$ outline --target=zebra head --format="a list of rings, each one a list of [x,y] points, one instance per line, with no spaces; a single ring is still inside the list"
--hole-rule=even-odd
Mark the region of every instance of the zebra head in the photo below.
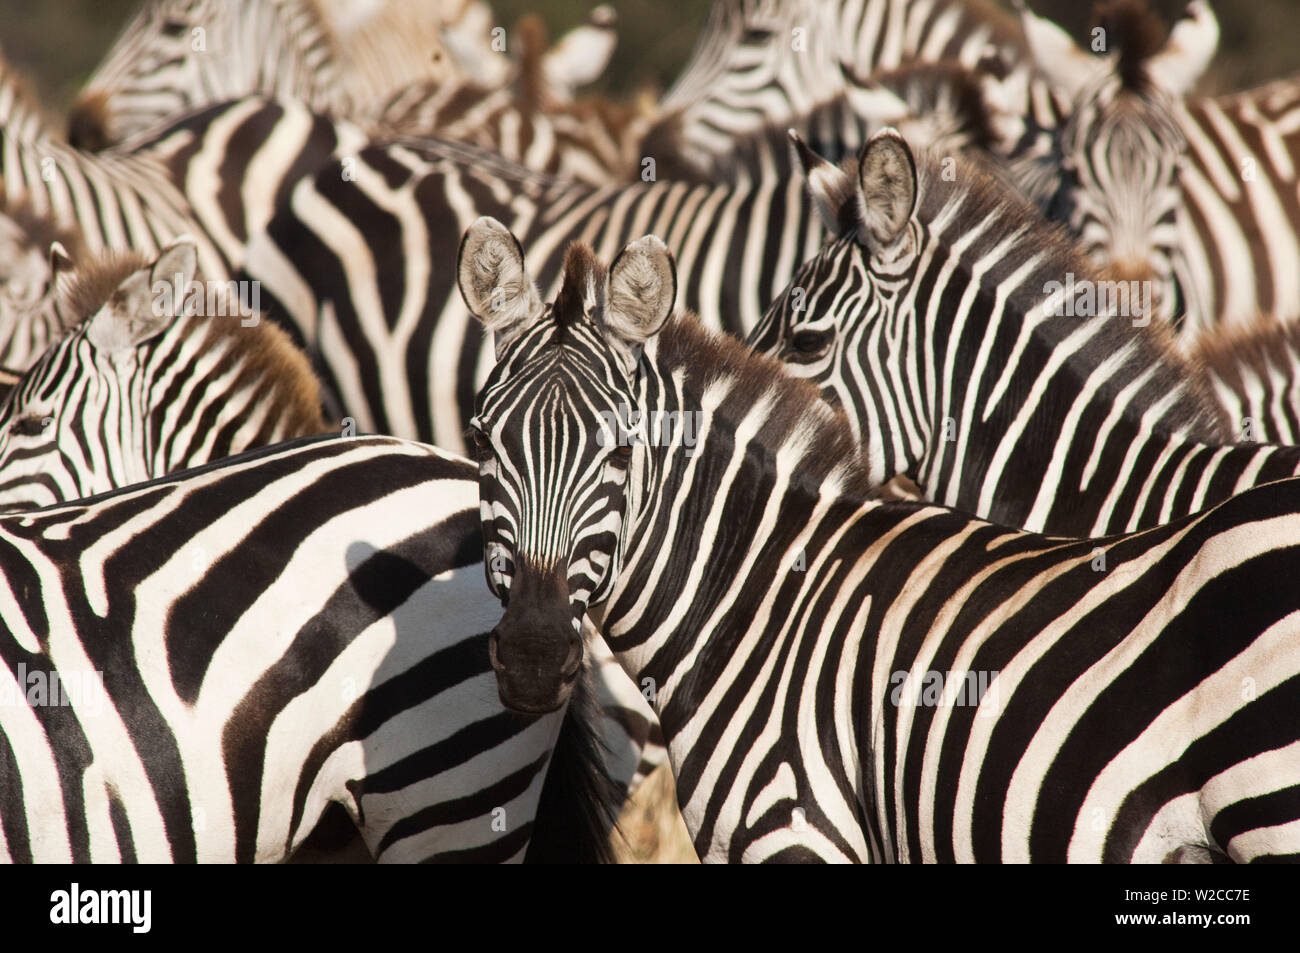
[[[155,281],[171,283],[177,273],[192,281],[197,265],[197,250],[191,241],[180,241],[165,249],[153,262],[143,263],[136,257],[111,258],[78,273],[67,310],[89,314],[88,320],[64,334],[15,383],[0,407],[0,507],[13,508],[44,505],[85,496],[152,477],[143,464],[148,438],[140,421],[148,418],[143,408],[134,405],[150,397],[131,386],[137,365],[137,349],[162,333],[175,317],[171,312],[156,307]]]
[[[481,515],[489,589],[504,602],[506,613],[490,637],[490,653],[502,702],[517,711],[545,712],[564,704],[581,669],[581,623],[586,611],[607,598],[617,577],[623,535],[625,490],[633,457],[632,417],[642,365],[640,348],[667,320],[675,295],[675,265],[663,244],[649,235],[625,247],[607,272],[584,245],[570,246],[561,286],[553,304],[545,307],[525,267],[520,244],[500,222],[481,217],[462,240],[458,269],[459,286],[470,311],[495,335],[496,364],[480,392],[469,438],[480,466]]]
[[[907,380],[912,361],[904,349],[915,345],[915,329],[903,323],[907,317],[899,302],[907,297],[924,231],[914,216],[917,198],[917,172],[911,150],[901,136],[889,128],[873,136],[862,149],[855,174],[841,169],[811,151],[798,136],[790,135],[816,206],[832,238],[817,256],[804,264],[748,337],[752,348],[783,359],[791,375],[813,379],[829,402],[845,408],[873,484],[880,484],[908,470],[924,452],[924,441],[891,442],[888,435],[919,434],[924,428],[924,412],[906,387],[891,393],[860,385],[861,367],[868,367],[892,380]]]
[[[61,330],[57,294],[59,276],[85,253],[80,234],[73,228],[65,227],[51,216],[39,214],[25,201],[5,201],[0,187],[0,366],[23,370],[48,346]]]
[[[1178,106],[1212,60],[1218,41],[1218,23],[1205,0],[1194,0],[1161,47],[1161,25],[1140,0],[1114,0],[1097,8],[1097,25],[1092,34],[1093,55],[1080,49],[1058,26],[1022,9],[1026,41],[1037,65],[1064,102],[1071,104],[1057,134],[1062,181],[1050,209],[1051,216],[1066,223],[1095,264],[1125,279],[1152,282],[1153,312],[1168,321],[1180,314],[1185,304],[1180,297],[1186,276],[1180,251],[1178,214],[1183,201],[1180,172],[1188,144],[1177,118]]]
[[[302,99],[318,109],[341,104],[333,101],[344,70],[337,58],[334,38],[313,0],[148,0],[125,28],[109,54],[93,74],[69,111],[68,142],[76,148],[95,152],[153,128],[193,108],[257,93]]]

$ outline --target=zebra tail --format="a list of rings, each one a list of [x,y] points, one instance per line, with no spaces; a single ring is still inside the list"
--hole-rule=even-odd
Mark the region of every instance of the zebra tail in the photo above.
[[[605,748],[595,727],[601,714],[587,675],[577,680],[550,761],[541,794],[530,844],[525,856],[525,864],[543,864],[612,863],[614,858],[610,838],[623,797],[620,787],[608,773]]]

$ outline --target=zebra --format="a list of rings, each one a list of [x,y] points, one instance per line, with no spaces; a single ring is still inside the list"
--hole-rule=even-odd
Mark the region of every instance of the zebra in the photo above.
[[[280,328],[252,313],[209,314],[189,290],[207,285],[197,267],[197,249],[191,240],[172,243],[151,261],[135,255],[112,256],[83,265],[60,294],[60,311],[68,322],[0,404],[0,509],[41,506],[93,495],[282,440],[326,432],[318,384],[307,360]]]
[[[982,0],[715,0],[687,65],[661,101],[662,121],[674,128],[679,163],[706,177],[716,177],[736,137],[751,134],[771,123],[785,126],[845,91],[846,81],[920,62],[956,64],[999,80],[1002,96],[1016,96],[1007,112],[1048,122],[1059,112],[1049,92],[1042,83],[1028,81],[1033,68],[1014,18]]]
[[[331,29],[314,0],[149,0],[125,28],[103,63],[97,68],[68,114],[68,142],[77,148],[97,152],[155,128],[199,106],[257,93],[302,101],[323,113],[347,116],[354,108],[348,84],[348,72]]]
[[[180,240],[148,262],[139,256],[113,256],[81,266],[60,293],[60,337],[26,373],[7,383],[0,409],[0,510],[12,511],[92,496],[290,438],[319,434],[331,429],[322,416],[319,385],[307,361],[278,326],[251,312],[213,313],[205,300],[199,308],[189,289],[205,287],[193,242]],[[630,794],[666,758],[646,702],[598,644],[592,669],[600,735],[612,781]],[[337,433],[355,432],[355,422],[343,420]]]
[[[26,201],[9,202],[0,188],[0,366],[14,370],[26,369],[57,337],[63,325],[59,312],[58,287],[60,276],[71,268],[73,260],[86,260],[87,256],[79,231],[61,226],[49,216],[36,214]]]
[[[188,116],[136,145],[134,152],[89,156],[46,137],[29,141],[13,139],[0,127],[0,247],[7,251],[0,281],[0,356],[4,365],[20,370],[43,349],[63,322],[55,310],[54,292],[60,261],[111,251],[154,253],[182,234],[197,242],[203,273],[214,282],[222,281],[242,262],[247,235],[260,229],[292,182],[337,154],[357,151],[367,138],[354,124],[320,118],[302,105],[252,98],[217,105]],[[63,247],[52,256],[49,243],[56,238]]]
[[[1261,316],[1255,325],[1244,328],[1220,329],[1202,334],[1198,339],[1190,362],[1203,369],[1218,402],[1241,440],[1300,446],[1300,326],[1295,322],[1278,322],[1271,316]]]
[[[798,273],[749,338],[751,347],[787,361],[792,374],[811,380],[847,416],[873,483],[906,472],[926,498],[1008,526],[1060,535],[1097,536],[1146,528],[1201,509],[1248,486],[1300,473],[1300,448],[1237,444],[1206,380],[1177,356],[1162,325],[1124,299],[1125,285],[1090,267],[1077,249],[1027,205],[974,167],[959,166],[948,182],[935,156],[915,157],[904,139],[886,130],[873,137],[849,172],[824,161],[796,139],[797,152],[832,239]]]
[[[796,266],[820,247],[823,226],[799,184],[784,130],[768,129],[735,147],[727,183],[657,181],[601,188],[545,177],[463,144],[406,141],[375,145],[321,167],[314,177],[299,179],[262,232],[248,239],[243,276],[259,283],[267,314],[287,325],[312,356],[334,410],[355,416],[362,428],[427,441],[458,451],[477,385],[486,371],[481,335],[462,305],[447,269],[439,269],[476,215],[490,213],[513,224],[547,284],[558,278],[564,246],[571,240],[585,240],[607,255],[644,230],[663,234],[678,256],[683,299],[708,325],[742,333],[757,323],[768,303],[784,288]],[[864,141],[877,124],[856,110],[864,101],[844,94],[810,114],[804,124],[824,141]],[[983,120],[971,114],[946,132],[945,148],[981,143]],[[903,87],[861,91],[897,119]],[[931,103],[943,104],[952,74],[935,74]]]
[[[572,102],[572,83],[594,80],[612,54],[613,25],[607,8],[593,10],[593,22],[576,28],[549,51],[541,22],[534,17],[522,20],[513,44],[522,50],[521,76],[513,83],[507,73],[497,82],[475,81],[459,70],[415,68],[430,59],[430,47],[417,39],[436,31],[430,7],[411,21],[411,10],[388,7],[347,41],[342,51],[316,5],[308,0],[252,0],[215,4],[210,0],[152,0],[128,28],[71,110],[69,142],[93,152],[147,135],[199,108],[251,96],[300,102],[319,116],[353,120],[371,136],[412,135],[468,138],[537,163],[537,168],[576,173],[603,183],[612,168],[627,176],[636,164],[629,151],[650,120],[644,108]],[[421,51],[414,64],[400,52],[415,40]],[[484,54],[495,60],[507,60],[505,46]],[[358,73],[357,83],[344,85],[350,71]]]
[[[226,277],[231,266],[216,243],[195,221],[186,198],[168,179],[164,168],[151,155],[86,155],[49,136],[27,140],[0,125],[0,180],[6,208],[24,204],[32,215],[48,217],[55,228],[77,232],[86,249],[95,254],[108,250],[135,250],[145,254],[155,252],[179,235],[191,234],[198,243],[203,271],[215,277]],[[242,245],[232,260],[238,263]]]
[[[557,58],[576,59],[568,45],[582,51],[599,42],[601,34],[581,39],[588,27],[578,27],[548,51],[545,27],[537,16],[525,15],[514,29],[514,47],[518,62],[513,74],[498,82],[469,80],[453,83],[429,81],[405,85],[377,102],[367,113],[363,124],[376,139],[434,137],[468,143],[496,153],[535,171],[601,186],[611,181],[632,181],[641,173],[642,143],[658,113],[643,100],[625,105],[596,96],[574,101],[568,88],[554,77],[563,69]],[[582,79],[594,79],[607,61],[613,45],[602,44],[603,58],[584,58]],[[600,7],[591,15],[603,21]]]
[[[386,438],[326,436],[280,444],[86,500],[0,517],[0,857],[21,862],[266,862],[282,860],[305,839],[329,804],[342,805],[379,861],[499,862],[522,859],[534,832],[544,841],[569,835],[568,856],[598,849],[606,833],[599,759],[585,714],[522,719],[502,707],[493,685],[486,636],[500,607],[484,590],[473,466],[433,448]],[[534,827],[557,731],[565,746],[556,776],[566,787],[546,795],[563,816]]]
[[[1300,283],[1293,263],[1300,255],[1300,199],[1294,187],[1300,83],[1295,76],[1247,91],[1211,98],[1189,96],[1190,86],[1214,55],[1218,25],[1205,0],[1193,0],[1162,48],[1156,42],[1160,27],[1141,3],[1114,4],[1110,25],[1112,55],[1098,58],[1082,51],[1056,26],[1026,11],[1024,15],[1031,50],[1049,79],[1068,92],[1071,107],[1059,130],[1058,144],[1065,180],[1052,212],[1080,238],[1094,258],[1156,283],[1165,311],[1180,311],[1178,342],[1186,352],[1215,324],[1250,325],[1262,312],[1286,321],[1300,314]]]
[[[1102,541],[1051,539],[995,526],[940,506],[872,500],[843,417],[771,361],[673,311],[673,259],[651,236],[626,246],[606,271],[582,245],[568,252],[564,281],[552,305],[544,307],[509,230],[492,220],[475,224],[465,237],[458,271],[470,307],[494,336],[497,363],[480,393],[473,429],[490,584],[509,600],[491,638],[499,689],[510,706],[534,711],[564,703],[578,617],[589,612],[630,674],[653,681],[687,826],[706,861],[1119,861],[1300,858],[1300,829],[1291,792],[1300,773],[1295,708],[1300,698],[1300,593],[1283,581],[1300,571],[1296,480],[1269,484],[1158,529]],[[947,679],[938,698],[914,689],[933,674]]]

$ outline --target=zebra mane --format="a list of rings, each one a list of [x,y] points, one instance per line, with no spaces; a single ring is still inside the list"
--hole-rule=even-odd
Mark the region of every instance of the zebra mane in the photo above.
[[[987,290],[1006,280],[1032,257],[1039,259],[1031,272],[1021,277],[1006,303],[1027,314],[1039,307],[1048,296],[1048,286],[1073,273],[1076,283],[1111,280],[1085,257],[1060,224],[1049,222],[1031,205],[987,172],[978,162],[921,151],[916,157],[918,184],[916,218],[926,225],[950,213],[952,204],[960,202],[958,214],[963,222],[989,222],[962,255],[967,263],[986,256],[996,262],[984,272],[983,284]],[[1153,382],[1172,391],[1182,391],[1179,425],[1186,427],[1190,436],[1209,441],[1220,441],[1226,429],[1222,413],[1205,379],[1178,353],[1172,332],[1164,323],[1154,320],[1146,326],[1135,326],[1132,321],[1113,316],[1102,318],[1102,329],[1087,345],[1066,360],[1082,379],[1092,373],[1100,362],[1118,352],[1127,351],[1134,365],[1153,368]],[[1042,320],[1034,334],[1054,346],[1076,329],[1079,318],[1061,316]],[[857,181],[856,158],[843,163],[850,184]],[[942,162],[951,157],[955,162],[954,174],[944,180]]]
[[[1093,24],[1105,31],[1107,48],[1117,52],[1116,72],[1124,89],[1140,94],[1148,89],[1150,80],[1146,67],[1149,60],[1161,50],[1167,38],[1167,27],[1148,6],[1146,0],[1104,0],[1093,7]]]
[[[544,98],[543,56],[548,46],[548,34],[544,23],[536,14],[526,13],[516,21],[514,32],[519,51],[518,70],[514,85],[516,95],[522,108],[529,112],[534,112],[541,108]]]
[[[679,310],[672,315],[658,336],[656,359],[670,374],[679,369],[684,370],[684,387],[698,396],[711,386],[723,382],[727,388],[726,406],[748,409],[766,401],[770,409],[762,429],[764,445],[774,450],[787,440],[796,439],[806,450],[797,470],[816,485],[834,479],[843,493],[858,498],[874,497],[876,489],[869,484],[865,467],[858,466],[858,447],[846,417],[823,400],[819,391],[811,382],[790,376],[781,361],[753,351],[737,338],[725,333],[706,329],[692,311]]]
[[[200,352],[221,354],[209,374],[222,377],[232,392],[246,386],[269,387],[278,394],[277,422],[283,422],[290,433],[304,435],[322,432],[327,428],[321,411],[322,404],[319,381],[306,355],[295,345],[289,335],[275,323],[260,316],[255,325],[246,326],[234,317],[189,316],[181,318],[186,336],[203,333]],[[58,309],[65,324],[62,336],[66,337],[99,311],[128,276],[149,264],[150,259],[135,252],[110,252],[94,257],[80,266],[58,292],[65,307]],[[202,285],[202,274],[196,274],[194,280]]]
[[[568,330],[584,319],[588,313],[587,302],[594,298],[598,301],[602,300],[607,270],[589,246],[584,243],[574,241],[567,248],[563,266],[561,286],[549,311],[556,327],[552,342],[557,346],[563,344]],[[599,315],[604,309],[598,305],[592,310]]]
[[[1279,369],[1289,378],[1294,360],[1300,353],[1300,322],[1279,320],[1272,315],[1262,314],[1254,322],[1244,325],[1217,325],[1199,337],[1190,360],[1208,374],[1221,380],[1233,391],[1245,391],[1248,387],[1247,373],[1266,381]]]

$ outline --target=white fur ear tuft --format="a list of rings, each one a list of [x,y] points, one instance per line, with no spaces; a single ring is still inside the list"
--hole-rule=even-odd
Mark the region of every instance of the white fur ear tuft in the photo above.
[[[604,326],[607,333],[615,338],[611,343],[618,345],[629,355],[629,370],[637,348],[660,331],[673,311],[676,295],[676,273],[674,259],[664,243],[652,234],[628,244],[619,254],[609,269]]]
[[[913,155],[905,140],[894,129],[885,129],[873,136],[864,147],[859,161],[858,178],[859,219],[861,223],[860,240],[873,252],[896,241],[904,231],[914,211],[917,198],[917,175]]]
[[[1080,49],[1066,32],[1050,20],[1038,16],[1028,9],[1022,0],[1018,0],[1017,5],[1028,50],[1037,68],[1050,83],[1074,100],[1102,74],[1111,67],[1107,60]]]
[[[542,314],[543,304],[525,265],[521,246],[513,234],[498,220],[484,216],[475,221],[466,232],[461,243],[458,260],[458,283],[463,298],[471,313],[496,335],[496,354],[499,359],[509,345]]]
[[[1167,93],[1177,98],[1188,94],[1208,68],[1217,51],[1220,34],[1218,21],[1206,0],[1191,0],[1182,18],[1174,25],[1163,49],[1148,62],[1147,71],[1153,82]]]

